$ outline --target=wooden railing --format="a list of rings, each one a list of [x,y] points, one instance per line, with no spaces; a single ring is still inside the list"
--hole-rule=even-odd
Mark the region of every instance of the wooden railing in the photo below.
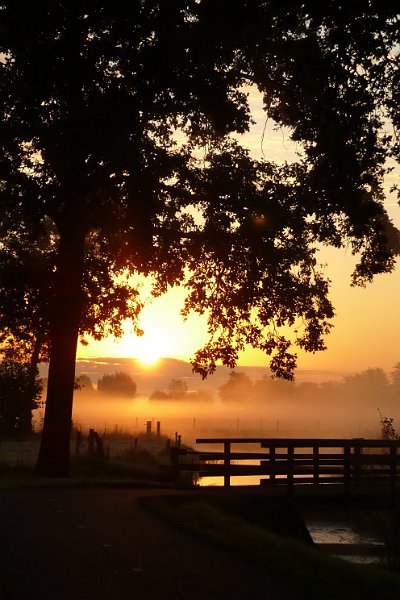
[[[400,441],[357,439],[306,439],[302,438],[276,439],[254,438],[205,438],[196,440],[196,444],[217,445],[222,446],[222,450],[210,451],[194,451],[181,448],[171,448],[171,455],[173,472],[189,471],[197,473],[202,477],[223,477],[224,486],[230,486],[232,476],[259,476],[261,485],[284,485],[290,488],[299,484],[311,484],[317,486],[324,484],[343,484],[345,491],[349,491],[351,483],[365,481],[375,481],[388,483],[391,493],[396,493],[396,483],[400,478]],[[239,445],[256,445],[260,447],[255,451],[239,450],[233,449]]]

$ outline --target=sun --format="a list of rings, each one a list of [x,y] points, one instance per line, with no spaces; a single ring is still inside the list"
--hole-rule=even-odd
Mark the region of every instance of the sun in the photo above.
[[[137,357],[142,364],[147,365],[152,365],[156,363],[161,357],[160,353],[159,353],[156,348],[145,347],[137,352]]]
[[[153,332],[145,332],[143,336],[135,339],[134,346],[131,351],[131,355],[139,360],[142,364],[151,366],[163,357],[167,355],[169,350],[166,338],[161,331]]]
[[[132,332],[132,323],[128,320],[123,327],[123,335],[117,339],[111,336],[100,341],[91,341],[88,346],[79,346],[79,358],[97,357],[101,356],[110,357],[131,357],[150,367],[158,362],[161,358],[168,357],[187,361],[194,355],[195,351],[207,342],[207,326],[203,316],[191,315],[184,323],[180,313],[185,295],[184,289],[174,288],[165,295],[157,298],[143,309],[139,324],[144,333],[141,337],[136,335]]]

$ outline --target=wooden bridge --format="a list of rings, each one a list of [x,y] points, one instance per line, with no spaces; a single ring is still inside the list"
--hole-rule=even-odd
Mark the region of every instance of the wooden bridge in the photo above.
[[[290,493],[297,485],[326,486],[334,484],[342,485],[344,493],[349,493],[350,489],[362,483],[369,485],[376,484],[380,490],[395,494],[400,475],[400,441],[361,439],[316,439],[294,438],[281,439],[261,438],[205,438],[196,440],[196,444],[208,446],[206,451],[197,451],[181,448],[171,448],[171,460],[173,473],[185,472],[197,473],[201,477],[223,477],[224,486],[231,486],[231,477],[260,476],[260,485],[276,487],[284,485]],[[216,447],[215,451],[208,448]]]

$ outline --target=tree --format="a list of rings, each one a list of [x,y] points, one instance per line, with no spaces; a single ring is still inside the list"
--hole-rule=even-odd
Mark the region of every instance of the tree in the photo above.
[[[257,401],[266,402],[269,404],[277,400],[278,402],[285,401],[294,395],[295,391],[295,387],[294,382],[289,380],[276,378],[272,379],[269,375],[265,374],[261,379],[254,382],[252,394],[253,398]]]
[[[19,231],[19,235],[14,235],[10,232],[15,232],[16,226],[15,221],[6,213],[2,213],[1,225],[8,231],[8,236],[1,238],[0,268],[0,349],[6,365],[19,364],[24,371],[19,373],[25,385],[24,404],[28,407],[37,403],[37,375],[39,362],[47,361],[49,348],[47,308],[49,299],[47,290],[49,285],[51,271],[54,266],[54,249],[50,229],[45,227],[37,238],[27,229]],[[21,227],[17,218],[17,228]]]
[[[207,390],[193,390],[195,391],[188,392],[185,399],[191,403],[195,402],[196,403],[212,403],[213,401],[213,394],[211,391]]]
[[[379,409],[378,410],[379,417],[381,429],[381,435],[382,439],[387,440],[399,440],[400,438],[394,426],[394,419],[389,417],[384,417]]]
[[[1,226],[8,234],[1,237],[0,272],[0,345],[3,354],[13,360],[27,361],[28,356],[35,370],[37,363],[48,360],[48,316],[49,290],[51,279],[51,273],[55,266],[55,242],[47,220],[39,232],[30,230],[15,213],[9,215],[5,210],[1,217]]]
[[[98,391],[104,394],[114,395],[132,398],[136,395],[137,386],[129,374],[122,372],[117,372],[110,375],[105,375],[98,380],[97,387]]]
[[[394,388],[398,391],[400,390],[400,362],[396,362],[390,374],[391,383]]]
[[[76,378],[76,385],[78,390],[82,390],[89,393],[94,392],[94,389],[92,381],[88,375],[84,374],[83,374]]]
[[[36,240],[49,221],[54,231],[54,265],[45,298],[50,363],[45,419],[37,472],[43,475],[67,475],[76,348],[79,335],[120,331],[122,318],[132,317],[134,325],[141,307],[135,287],[129,293],[129,275],[152,275],[154,296],[181,282],[188,290],[184,316],[192,310],[207,314],[210,340],[193,358],[193,368],[204,376],[214,371],[217,360],[232,368],[246,343],[265,351],[274,375],[291,379],[296,362],[291,343],[313,352],[322,349],[334,313],[328,295],[329,284],[316,264],[316,244],[350,245],[361,258],[353,276],[355,284],[370,280],[375,273],[391,270],[399,239],[384,210],[382,185],[386,157],[399,158],[398,139],[385,131],[389,122],[399,126],[398,23],[394,2],[370,0],[367,7],[354,0],[331,3],[228,0],[139,0],[96,3],[88,2],[5,0],[0,6],[0,90],[2,127],[0,166],[1,214],[7,217],[0,230],[3,239],[21,240],[27,231]],[[266,114],[280,125],[288,126],[302,153],[297,163],[282,166],[266,160],[255,162],[230,134],[246,132],[250,119],[245,85],[255,85],[263,95]],[[293,340],[282,332],[284,324],[294,329]]]
[[[253,386],[253,382],[245,373],[232,371],[229,375],[228,381],[219,388],[219,395],[223,403],[242,403],[248,401],[252,398]]]
[[[389,380],[387,374],[380,368],[368,368],[368,369],[356,374],[344,377],[343,392],[355,405],[359,401],[364,407],[371,406],[376,407],[377,398],[379,398],[381,403],[387,401],[389,397],[388,392],[390,391],[389,384]]]
[[[150,402],[151,401],[163,401],[168,400],[170,399],[169,395],[165,392],[161,390],[155,390],[154,393],[153,391],[149,397]]]
[[[178,379],[172,379],[168,385],[168,394],[171,399],[177,400],[181,400],[185,398],[187,394],[188,390],[187,384],[184,380]]]
[[[0,434],[5,435],[27,435],[32,433],[32,411],[38,407],[41,399],[41,394],[42,388],[36,372],[33,391],[29,364],[25,364],[3,360],[0,364]]]

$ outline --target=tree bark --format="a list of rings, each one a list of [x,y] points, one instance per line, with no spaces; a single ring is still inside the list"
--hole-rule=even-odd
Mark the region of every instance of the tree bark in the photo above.
[[[48,477],[69,477],[70,442],[77,344],[82,308],[82,281],[83,275],[85,236],[75,230],[72,224],[60,231],[60,237],[57,269],[55,275],[51,316],[50,351],[48,382],[44,421],[40,448],[36,468],[36,475]]]

